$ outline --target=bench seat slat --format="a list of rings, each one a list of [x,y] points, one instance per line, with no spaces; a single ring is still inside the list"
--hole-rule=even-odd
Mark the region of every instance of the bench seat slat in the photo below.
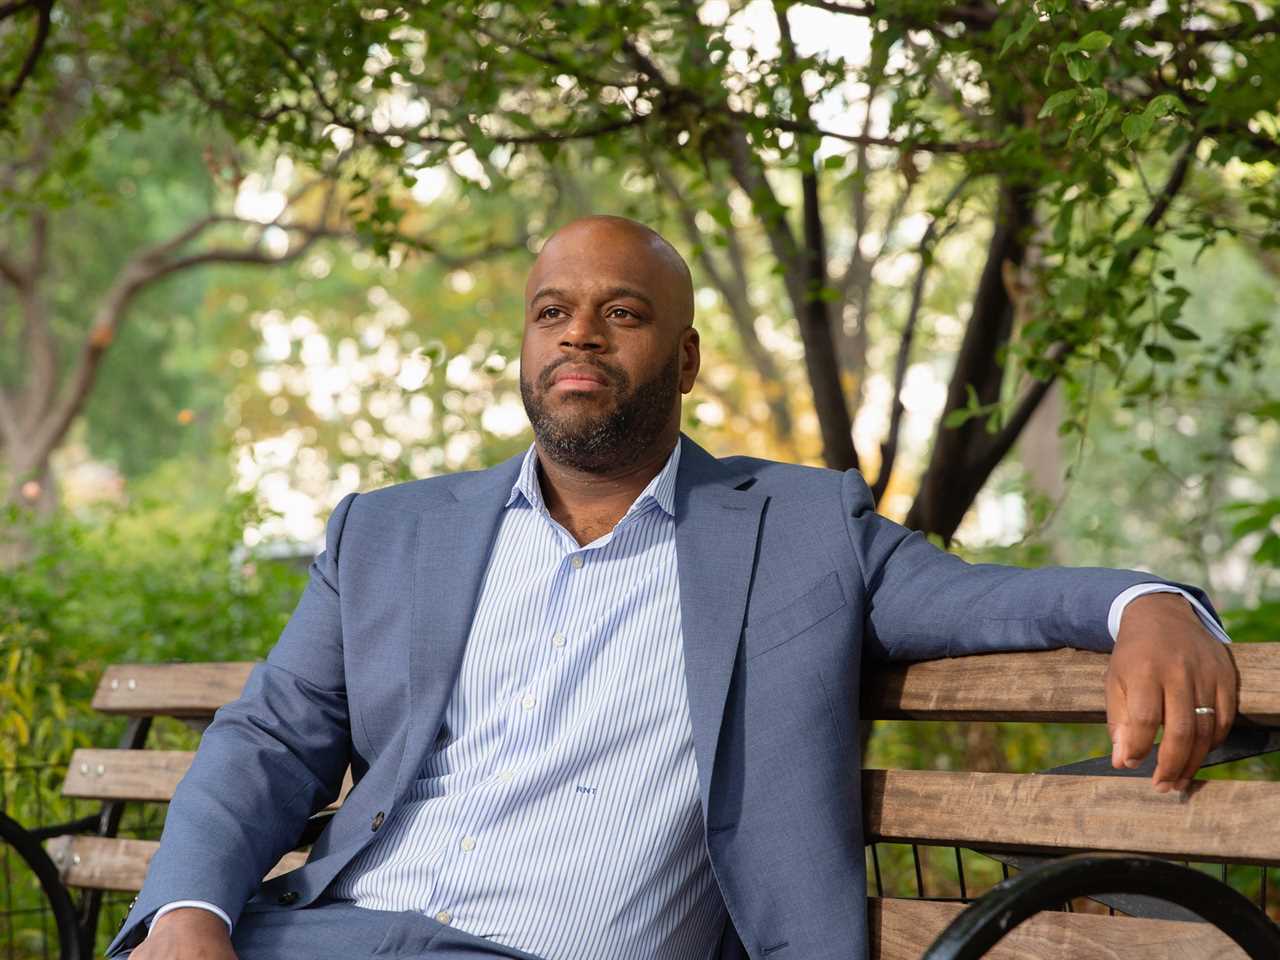
[[[130,892],[137,892],[141,888],[149,862],[159,845],[158,841],[86,836],[65,836],[52,839],[46,845],[50,856],[59,869],[63,882],[71,887]],[[269,874],[269,878],[300,866],[307,860],[304,852],[292,852],[285,855]]]
[[[1207,924],[1071,913],[1043,912],[1021,924],[984,956],[986,960],[1027,960],[1031,958],[1068,958],[1072,960],[1247,960],[1247,955],[1224,934]],[[869,919],[871,930],[871,960],[918,960],[926,948],[964,908],[961,904],[873,897],[869,902]]]
[[[1197,781],[1185,798],[1175,792],[1156,794],[1147,778],[895,770],[863,770],[863,798],[868,840],[968,846],[977,849],[1066,852],[1088,849],[1211,861],[1280,864],[1280,831],[1259,828],[1280,821],[1280,783],[1265,781]]]
[[[1009,720],[1029,722],[1101,722],[1105,720],[1103,677],[1109,657],[1105,654],[1066,649],[1046,652],[978,655],[910,664],[876,665],[869,670],[863,697],[863,711],[871,719],[964,720]],[[1259,725],[1280,726],[1280,643],[1235,645],[1230,649],[1240,675],[1240,715]]]

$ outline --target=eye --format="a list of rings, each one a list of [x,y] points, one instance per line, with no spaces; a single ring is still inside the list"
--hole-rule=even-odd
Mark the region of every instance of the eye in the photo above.
[[[538,315],[538,320],[548,320],[552,321],[560,319],[567,315],[560,308],[555,306],[549,306],[542,309]]]
[[[637,321],[640,319],[634,312],[622,307],[616,306],[609,309],[606,315],[608,319],[613,319],[629,321]]]

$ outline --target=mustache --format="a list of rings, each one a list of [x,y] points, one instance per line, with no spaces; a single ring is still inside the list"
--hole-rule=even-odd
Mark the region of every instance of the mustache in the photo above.
[[[545,367],[538,376],[538,384],[541,389],[546,390],[552,386],[552,379],[556,371],[561,367],[570,363],[591,368],[603,376],[610,385],[616,386],[625,386],[627,382],[627,375],[620,370],[597,360],[588,359],[584,357],[570,357],[566,356]]]

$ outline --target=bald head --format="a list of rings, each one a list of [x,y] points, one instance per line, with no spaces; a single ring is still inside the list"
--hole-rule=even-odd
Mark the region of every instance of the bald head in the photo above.
[[[647,296],[665,301],[664,319],[673,321],[673,330],[682,330],[693,323],[694,305],[692,277],[686,262],[671,244],[653,229],[636,221],[614,215],[590,215],[573,220],[553,233],[544,244],[531,270],[526,288],[526,303],[537,294],[540,281],[559,271],[593,269],[606,273],[641,276],[652,289],[643,291]]]
[[[681,396],[692,389],[700,365],[699,334],[693,327],[693,290],[688,266],[670,244],[652,229],[628,219],[611,216],[591,216],[572,221],[548,238],[531,269],[526,287],[525,324],[521,355],[521,391],[542,455],[580,472],[610,472],[669,453],[679,433]]]

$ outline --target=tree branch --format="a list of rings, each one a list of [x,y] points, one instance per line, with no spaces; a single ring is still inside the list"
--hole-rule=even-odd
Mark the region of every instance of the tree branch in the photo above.
[[[51,26],[51,16],[54,0],[32,0],[31,4],[23,3],[10,3],[7,9],[0,9],[0,19],[11,16],[26,6],[34,5],[37,11],[37,19],[35,33],[31,46],[15,80],[9,85],[8,89],[0,93],[0,111],[7,110],[33,73],[46,45]]]
[[[803,271],[800,284],[801,300],[796,306],[806,366],[818,418],[826,466],[836,470],[858,469],[859,461],[852,437],[852,423],[835,349],[829,301],[826,245],[818,182],[817,141],[806,138],[796,145],[801,157],[802,218],[804,239],[800,254]],[[774,0],[774,13],[779,28],[782,62],[792,73],[790,79],[791,111],[797,119],[809,119],[809,104],[798,69],[798,57],[791,33],[785,0]]]
[[[892,15],[878,9],[875,3],[844,3],[837,0],[796,0],[800,5],[812,7],[839,14],[870,18],[892,20],[920,29],[935,29],[941,24],[962,23],[971,28],[984,30],[991,27],[999,15],[998,9],[984,4],[960,4],[948,10],[939,11],[933,20]]]
[[[26,275],[4,250],[0,250],[0,277],[16,289],[21,289],[29,283]]]
[[[793,426],[782,383],[782,378],[772,356],[760,341],[753,324],[755,312],[751,305],[743,264],[733,254],[738,248],[736,230],[730,222],[725,228],[727,241],[730,247],[730,270],[727,274],[716,261],[696,222],[696,211],[686,198],[675,178],[656,158],[650,158],[650,165],[664,190],[674,203],[678,215],[700,267],[724,297],[728,314],[746,354],[762,382],[768,407],[779,439],[789,443],[792,438]]]
[[[881,461],[877,477],[871,488],[874,502],[879,503],[889,483],[896,459],[899,443],[901,424],[905,407],[902,399],[912,346],[922,304],[927,274],[933,262],[933,249],[936,243],[950,231],[955,221],[940,233],[937,228],[939,220],[945,215],[967,185],[971,177],[965,175],[953,186],[926,227],[918,246],[920,261],[913,284],[911,302],[901,338],[896,362],[890,423],[885,438],[881,444]]]

